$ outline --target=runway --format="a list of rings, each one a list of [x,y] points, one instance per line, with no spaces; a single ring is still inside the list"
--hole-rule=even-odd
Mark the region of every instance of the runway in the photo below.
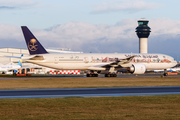
[[[180,94],[180,86],[177,86],[173,87],[127,87],[109,88],[80,88],[62,89],[35,89],[11,90],[0,90],[0,99],[17,98],[42,98],[61,97],[93,97],[112,96],[128,96],[147,95],[165,95],[176,94]]]
[[[23,77],[25,76],[19,77],[11,77],[13,76],[7,77],[3,77],[1,78],[0,76],[0,80],[9,80],[16,79],[14,80],[19,79],[42,79],[57,78],[88,78],[84,75],[34,75],[30,77]],[[161,77],[161,75],[155,74],[149,74],[151,75],[147,74],[142,74],[144,75],[118,75],[117,77],[123,78],[124,77],[130,77],[128,78],[135,77]],[[167,75],[169,76],[164,76],[167,77],[180,77],[180,75]],[[97,77],[104,77],[104,75],[100,75]]]

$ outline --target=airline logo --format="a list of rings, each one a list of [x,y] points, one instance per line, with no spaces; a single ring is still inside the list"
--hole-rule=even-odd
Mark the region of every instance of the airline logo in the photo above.
[[[31,39],[29,43],[28,41],[28,47],[30,51],[36,51],[38,49],[37,40],[35,39]]]

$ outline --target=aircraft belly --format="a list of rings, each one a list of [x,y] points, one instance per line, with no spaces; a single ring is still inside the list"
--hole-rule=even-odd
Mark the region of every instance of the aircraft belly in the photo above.
[[[34,63],[40,65],[40,66],[49,67],[50,68],[64,70],[62,69],[67,70],[76,70],[74,69],[79,70],[86,70],[88,66],[84,63],[56,63],[52,62],[54,63],[46,62],[37,62],[39,63]]]
[[[175,63],[146,63],[145,65],[147,70],[152,70],[163,69],[167,69],[175,66],[177,64]]]
[[[85,63],[58,63],[58,66],[61,67],[63,68],[61,69],[71,70],[75,70],[73,69],[80,70],[86,70],[87,69],[87,65],[86,67]]]

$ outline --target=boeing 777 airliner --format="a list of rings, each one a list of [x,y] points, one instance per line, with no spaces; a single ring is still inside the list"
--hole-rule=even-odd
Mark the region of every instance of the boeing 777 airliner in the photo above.
[[[128,53],[116,54],[108,54],[102,53],[104,54],[96,53],[97,54],[92,53],[88,53],[86,54],[82,53],[78,54],[78,53],[73,54],[67,53],[69,54],[49,54],[40,43],[26,26],[21,26],[24,36],[30,55],[29,57],[23,57],[22,59],[28,62],[47,67],[60,70],[72,70],[76,69],[81,70],[88,70],[89,72],[86,77],[98,77],[98,73],[105,74],[105,77],[116,77],[116,72],[117,70],[126,69],[131,73],[136,74],[141,74],[145,73],[146,70],[150,70],[165,69],[170,68],[176,65],[177,63],[174,59],[174,58],[167,55],[161,54],[134,54]]]

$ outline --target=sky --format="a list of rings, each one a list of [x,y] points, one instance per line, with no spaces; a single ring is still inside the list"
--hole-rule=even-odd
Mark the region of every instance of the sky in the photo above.
[[[46,48],[70,48],[75,51],[81,51],[85,53],[138,53],[139,51],[139,40],[135,32],[136,27],[138,26],[137,21],[142,18],[149,20],[149,26],[152,30],[148,39],[148,53],[160,53],[169,55],[180,61],[180,21],[180,17],[179,13],[180,9],[180,0],[97,0],[33,0],[0,0],[0,42],[1,40],[0,48],[10,47],[17,48],[27,48],[24,39],[21,29],[21,26],[27,26],[41,43]]]

